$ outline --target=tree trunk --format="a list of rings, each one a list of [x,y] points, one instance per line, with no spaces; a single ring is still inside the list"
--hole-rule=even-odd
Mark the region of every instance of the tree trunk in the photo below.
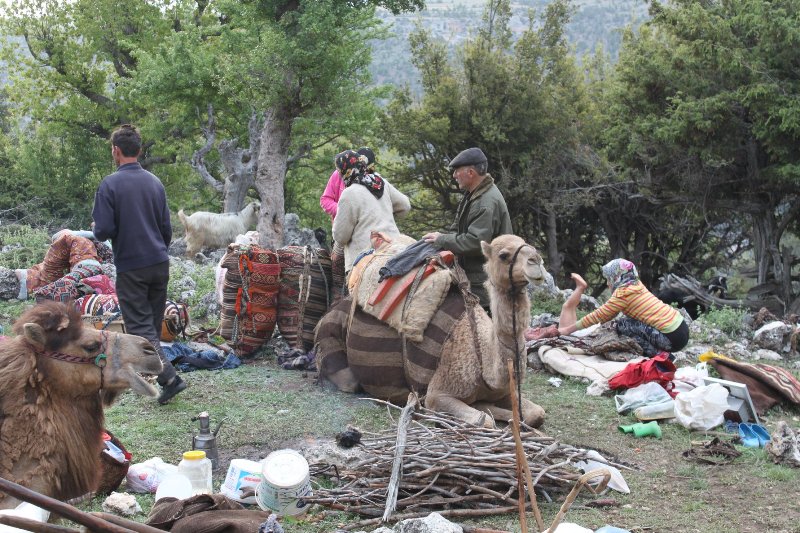
[[[257,229],[259,233],[259,244],[263,247],[274,249],[282,247],[284,230],[284,183],[287,167],[288,151],[290,143],[292,126],[292,117],[285,106],[276,105],[265,113],[264,126],[262,130],[258,155],[255,185],[261,200],[261,209]]]
[[[558,248],[558,237],[557,218],[555,210],[552,206],[547,206],[547,214],[545,231],[547,246],[548,268],[554,279],[559,280],[563,266],[563,258]]]
[[[236,139],[221,142],[219,146],[220,158],[226,173],[224,195],[224,212],[238,212],[245,206],[247,191],[254,186],[261,139],[261,113],[253,112],[249,120],[248,127],[249,147],[245,149],[238,148],[238,143]]]

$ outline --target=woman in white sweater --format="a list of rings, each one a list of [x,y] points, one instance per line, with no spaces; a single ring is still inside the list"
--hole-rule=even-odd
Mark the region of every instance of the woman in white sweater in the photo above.
[[[405,215],[410,209],[410,202],[407,196],[400,192],[378,174],[367,171],[368,160],[365,156],[348,149],[337,156],[337,166],[342,174],[346,187],[339,198],[337,214],[334,220],[332,231],[334,240],[344,246],[345,256],[345,269],[348,274],[353,266],[354,261],[360,253],[371,248],[370,235],[373,231],[381,232],[391,236],[400,234],[394,217]]]

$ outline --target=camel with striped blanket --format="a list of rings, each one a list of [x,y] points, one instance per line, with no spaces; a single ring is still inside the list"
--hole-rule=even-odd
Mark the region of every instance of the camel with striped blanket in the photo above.
[[[372,396],[398,403],[403,403],[411,390],[425,395],[425,407],[451,414],[469,423],[489,427],[494,427],[494,420],[507,421],[512,417],[507,361],[515,359],[523,377],[526,366],[523,334],[530,320],[530,303],[526,288],[529,283],[539,284],[544,280],[545,272],[541,257],[534,247],[515,235],[501,235],[490,243],[482,242],[482,251],[487,260],[485,267],[488,277],[486,286],[491,298],[491,317],[478,305],[476,297],[454,285],[424,332],[423,340],[418,343],[405,340],[394,329],[358,308],[351,313],[352,300],[347,298],[332,308],[318,324],[316,335],[318,365],[321,380],[333,383],[340,391],[355,392],[364,391]],[[541,407],[522,398],[522,419],[528,426],[537,427],[543,423],[545,413]]]

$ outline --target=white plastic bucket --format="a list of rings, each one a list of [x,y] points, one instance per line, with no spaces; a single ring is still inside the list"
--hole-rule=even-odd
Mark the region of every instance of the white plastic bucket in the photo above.
[[[230,464],[225,480],[220,488],[220,492],[227,497],[242,503],[255,504],[256,500],[255,496],[251,496],[244,498],[241,495],[241,489],[248,488],[255,490],[262,478],[262,464],[258,462],[245,459],[233,459]]]
[[[273,511],[279,515],[299,515],[306,512],[308,505],[303,498],[312,494],[309,476],[309,467],[305,458],[295,450],[285,449],[273,452],[263,461],[262,478],[256,490],[256,502],[264,511]]]

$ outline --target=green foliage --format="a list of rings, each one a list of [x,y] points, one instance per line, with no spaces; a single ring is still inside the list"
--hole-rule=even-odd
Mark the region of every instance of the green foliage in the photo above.
[[[418,223],[440,228],[449,226],[460,196],[445,164],[458,152],[470,146],[481,146],[489,159],[489,169],[505,197],[516,233],[543,249],[557,250],[567,236],[576,240],[574,225],[564,223],[582,207],[589,204],[585,197],[563,195],[563,188],[586,181],[595,171],[595,165],[587,157],[580,127],[587,107],[583,84],[563,32],[571,11],[570,2],[559,0],[549,4],[538,19],[530,19],[527,30],[513,44],[509,32],[510,2],[490,1],[477,36],[468,38],[452,60],[445,44],[420,28],[409,39],[414,64],[420,72],[424,96],[416,103],[408,91],[398,91],[386,109],[382,131],[387,141],[408,163],[397,174],[404,186],[413,191],[425,190],[428,194],[418,196],[420,210],[411,211]],[[559,270],[557,253],[548,257],[552,269]],[[596,237],[581,235],[584,251]]]
[[[656,269],[664,265],[689,266],[696,276],[711,266],[725,265],[726,253],[742,235],[740,231],[729,233],[722,225],[750,225],[746,237],[753,246],[761,284],[781,277],[781,253],[781,242],[787,227],[797,220],[800,201],[800,181],[795,171],[800,160],[798,102],[789,96],[800,91],[794,61],[786,55],[787,44],[797,41],[800,10],[794,1],[735,0],[730,2],[681,1],[666,3],[652,2],[653,19],[636,34],[628,32],[616,71],[606,82],[598,109],[605,128],[597,133],[607,157],[624,172],[611,181],[623,194],[608,195],[607,202],[619,205],[618,213],[605,228],[612,243],[622,252],[633,247],[638,255],[630,258],[640,264],[639,255]],[[788,303],[795,297],[791,292],[778,295]],[[660,215],[648,217],[646,226],[640,222],[648,212]]]
[[[718,308],[713,308],[704,313],[701,318],[703,322],[719,329],[730,337],[735,338],[742,336],[748,329],[744,321],[747,311],[740,309],[736,309],[729,307],[720,307]]]
[[[560,315],[561,309],[564,303],[564,300],[559,298],[534,298],[531,302],[531,315],[534,316],[546,313],[552,314],[552,315],[557,317]]]
[[[26,225],[8,224],[0,226],[0,246],[6,250],[0,252],[0,267],[11,268],[26,268],[41,261],[51,241],[50,233],[40,228],[36,229]]]

